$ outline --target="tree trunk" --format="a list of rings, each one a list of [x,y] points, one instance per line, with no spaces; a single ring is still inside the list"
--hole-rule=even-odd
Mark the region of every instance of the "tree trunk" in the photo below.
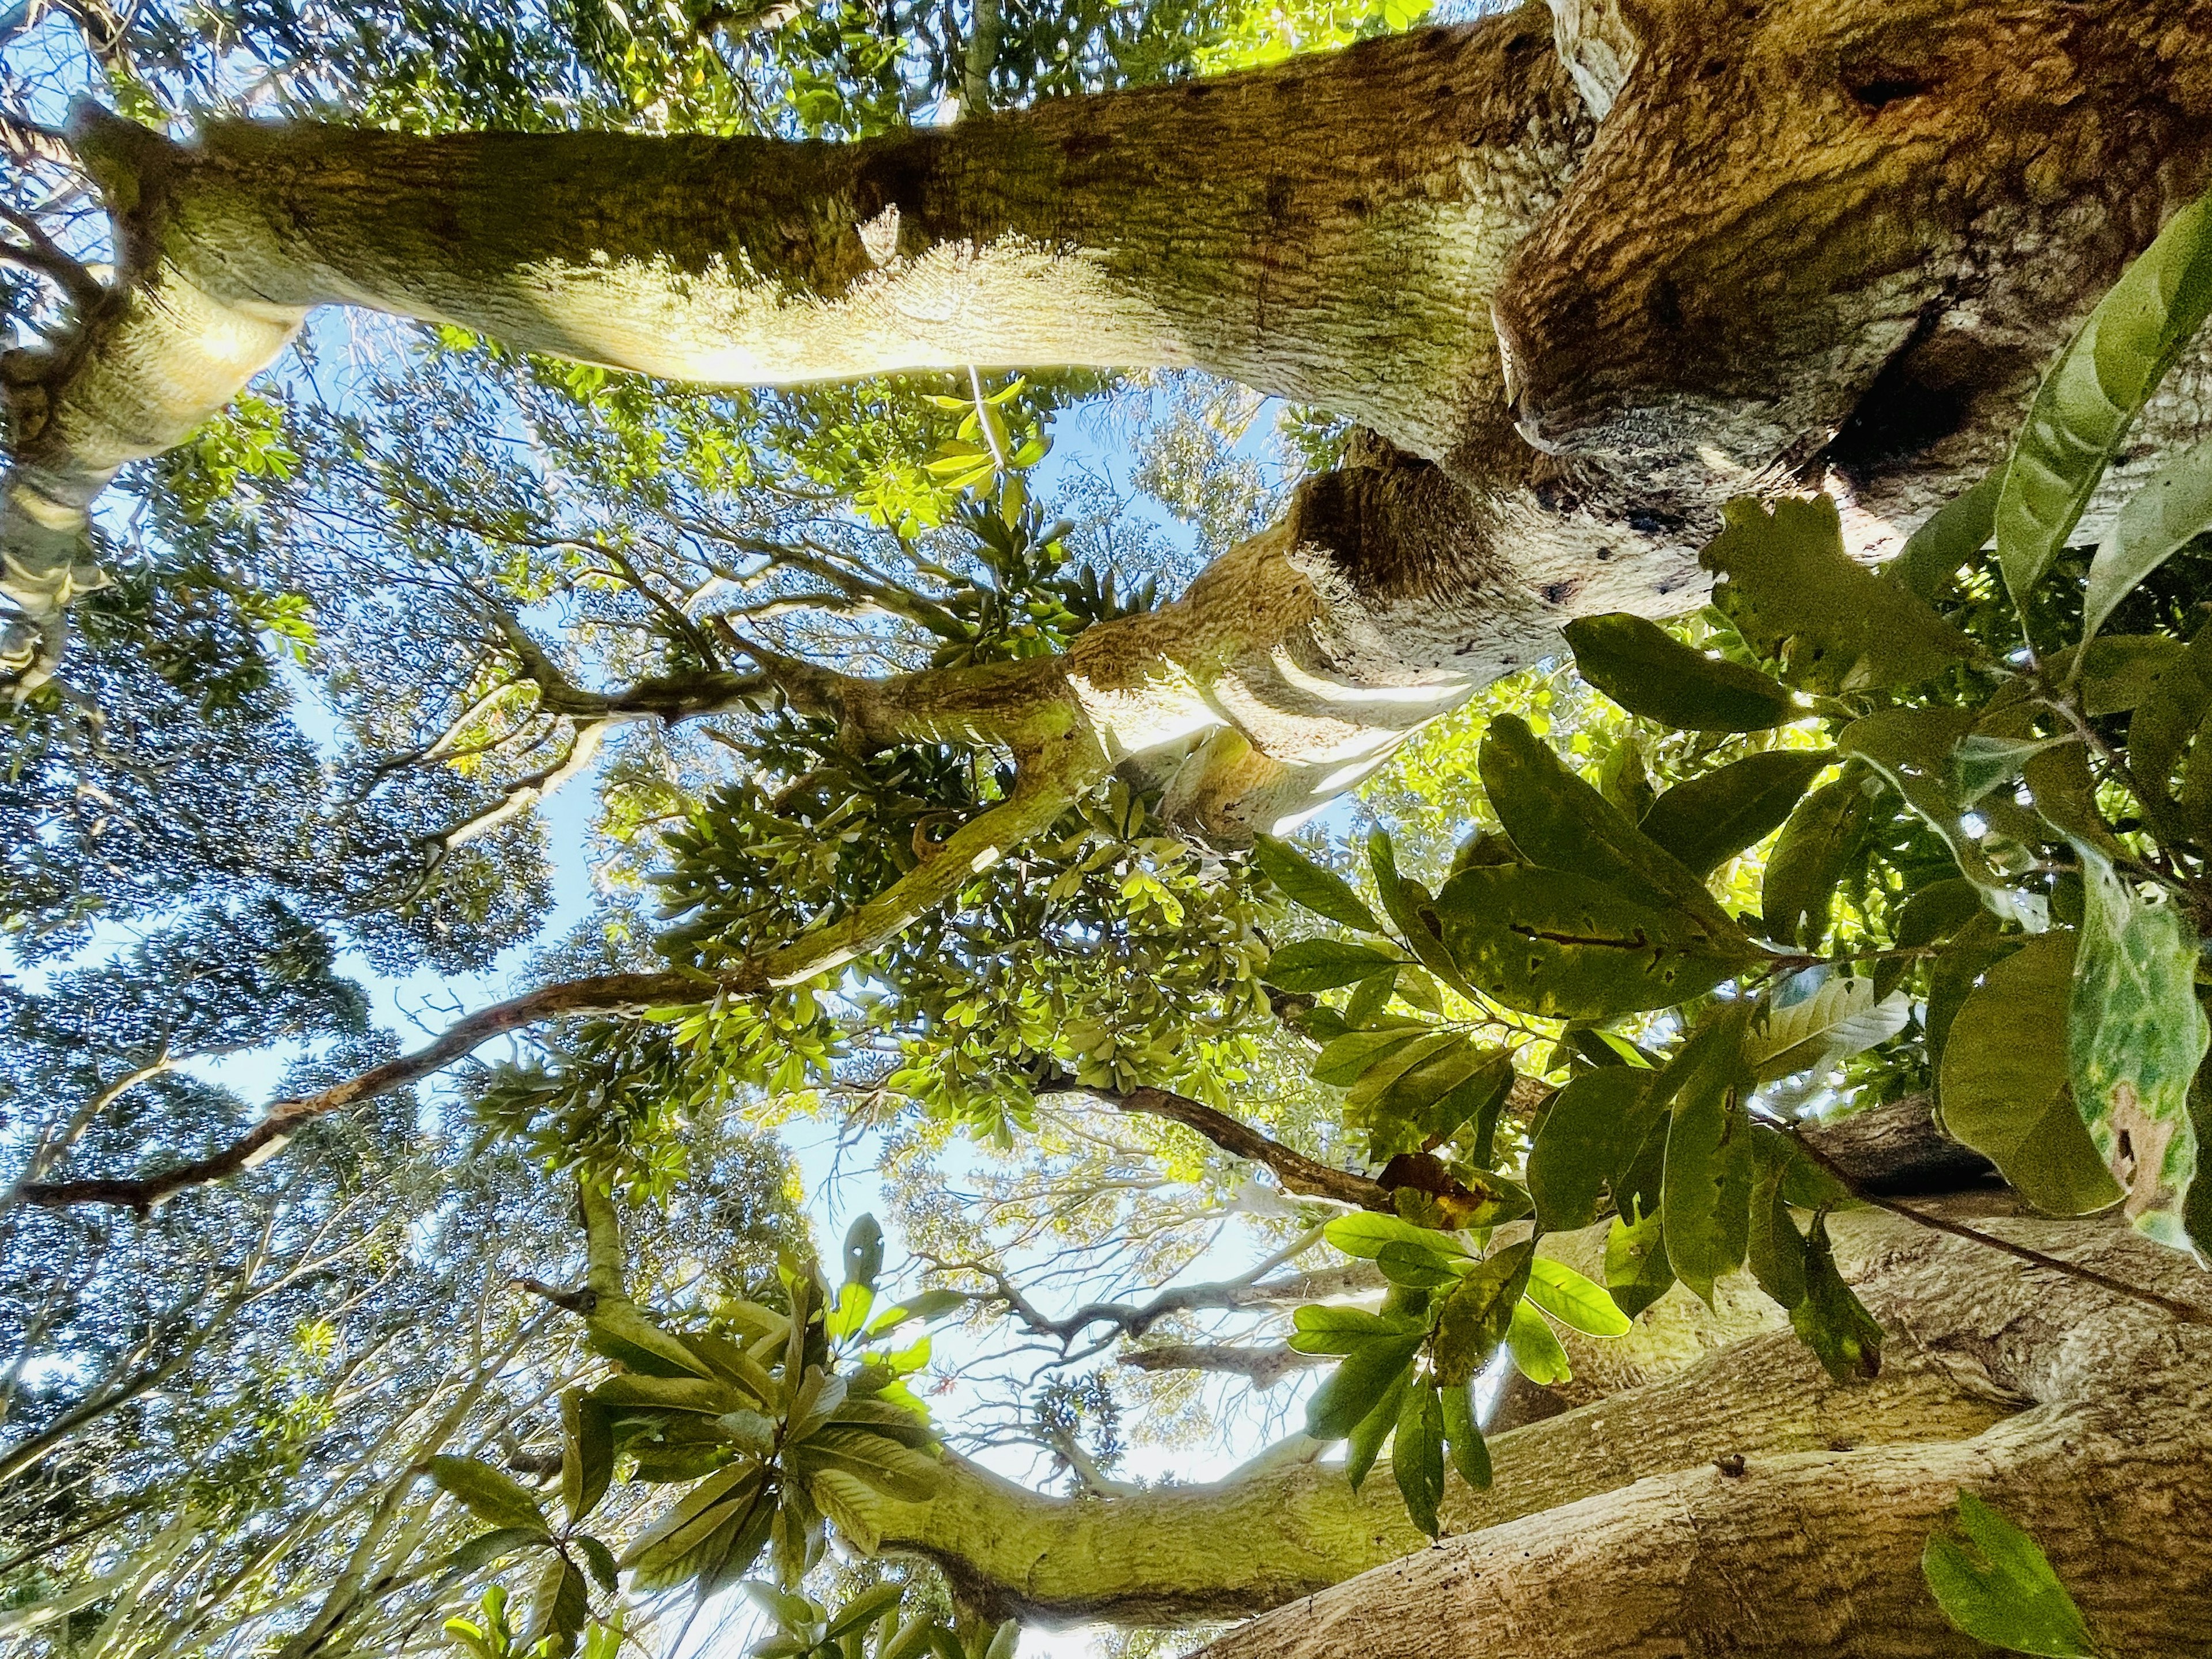
[[[1713,1313],[1677,1286],[1615,1344],[1570,1339],[1581,1406],[1492,1437],[1495,1484],[1484,1493],[1451,1484],[1443,1542],[1430,1548],[1407,1522],[1386,1468],[1354,1495],[1337,1463],[1295,1462],[1221,1486],[1072,1499],[1042,1498],[958,1462],[937,1499],[903,1512],[884,1539],[938,1561],[967,1595],[1035,1620],[1189,1624],[1276,1607],[1209,1649],[1228,1659],[1340,1659],[1346,1656],[1847,1655],[1964,1654],[1974,1650],[1944,1621],[1920,1577],[1921,1549],[1964,1486],[2033,1532],[2112,1655],[2201,1655],[2212,1616],[2212,1330],[1879,1211],[1832,1218],[1839,1264],[1889,1333],[1881,1378],[1850,1388],[1829,1381],[1774,1308],[1741,1275],[1723,1283]],[[2212,1304],[2208,1276],[2110,1220],[2049,1221],[2014,1214],[2002,1194],[1936,1200],[1942,1213],[2143,1287]],[[1602,1229],[1547,1241],[1544,1251],[1589,1267],[1602,1248]]]
[[[1398,453],[1308,503],[1307,520],[1361,532],[1314,544],[1389,659],[1480,680],[1519,663],[1557,622],[1598,610],[1678,612],[1703,594],[1693,556],[1729,495],[1825,482],[1842,490],[1862,550],[1877,552],[1997,451],[2040,362],[2166,213],[2203,185],[2212,140],[2212,21],[2200,1],[1805,1],[1747,9],[1711,0],[1556,3],[1206,82],[1066,100],[851,145],[577,134],[446,137],[218,122],[185,149],[109,118],[81,114],[76,136],[118,216],[119,286],[67,345],[8,361],[15,465],[4,501],[5,589],[45,638],[8,641],[19,677],[52,672],[60,605],[84,582],[85,508],[120,463],[176,442],[272,356],[313,306],[351,303],[477,328],[517,346],[708,382],[775,382],[971,363],[1191,364],[1365,422]],[[2198,359],[2144,428],[2152,451],[2202,423]],[[1379,478],[1420,512],[1376,511]]]

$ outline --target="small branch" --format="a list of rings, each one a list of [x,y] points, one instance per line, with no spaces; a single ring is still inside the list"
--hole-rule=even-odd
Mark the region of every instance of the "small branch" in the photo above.
[[[42,163],[76,169],[80,165],[77,156],[64,134],[10,111],[0,111],[0,149],[17,167]]]
[[[1194,1100],[1168,1091],[1147,1086],[1123,1093],[1086,1089],[1079,1090],[1124,1112],[1163,1117],[1189,1127],[1222,1149],[1269,1168],[1286,1191],[1385,1212],[1395,1212],[1391,1194],[1375,1181],[1314,1160],[1264,1135],[1236,1119]]]
[[[2212,1311],[2050,1255],[1880,1194],[1863,1187],[1839,1162],[1805,1137],[1793,1133],[1793,1139],[1806,1156],[1857,1199],[1921,1225],[2006,1254],[2024,1263],[2096,1285],[2110,1292],[2157,1309],[2184,1323],[2212,1327]],[[1776,1124],[1786,1131],[1794,1131],[1794,1125]]]
[[[0,219],[4,219],[26,238],[22,245],[0,240],[0,257],[46,276],[63,289],[82,312],[100,305],[108,292],[82,264],[66,252],[45,233],[32,216],[0,203]]]
[[[428,1045],[313,1094],[278,1103],[259,1123],[216,1153],[150,1176],[26,1183],[16,1194],[17,1201],[55,1209],[92,1203],[145,1212],[184,1189],[229,1178],[273,1158],[302,1127],[317,1118],[415,1083],[441,1070],[496,1036],[543,1021],[574,1015],[705,1001],[726,984],[684,972],[605,975],[557,983],[480,1011],[459,1021]]]

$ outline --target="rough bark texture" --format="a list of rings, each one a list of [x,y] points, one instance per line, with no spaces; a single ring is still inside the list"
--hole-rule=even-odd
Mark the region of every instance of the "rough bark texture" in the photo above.
[[[2167,213],[2203,185],[2212,150],[2212,16],[2200,0],[1563,0],[1219,80],[1062,100],[849,146],[582,134],[441,137],[216,123],[189,148],[90,115],[77,131],[119,216],[122,282],[67,345],[9,361],[15,463],[3,510],[6,588],[30,623],[0,644],[21,682],[52,671],[62,605],[84,581],[84,508],[120,462],[174,443],[274,354],[312,306],[353,303],[479,328],[517,345],[701,380],[781,381],[980,362],[1195,365],[1364,421],[1386,440],[1302,501],[1279,553],[1313,580],[1340,660],[1376,656],[1386,692],[1430,670],[1478,684],[1539,653],[1559,621],[1601,610],[1678,612],[1703,594],[1693,556],[1723,500],[1747,489],[1837,488],[1860,550],[1877,553],[1989,459],[2014,423],[2036,368]],[[1291,799],[1358,776],[1355,762],[1288,760],[1238,727],[1207,759],[1218,785],[1259,750],[1249,784]],[[2200,354],[2151,412],[2124,477],[2208,422],[2212,388]],[[1341,702],[1318,718],[1356,727]]]
[[[1820,1386],[1778,1335],[1738,1340],[1677,1374],[1498,1437],[1501,1491],[1518,1449],[1543,1437],[1565,1455],[1545,1460],[1560,1498],[1510,1515],[1459,1508],[1443,1542],[1243,1626],[1207,1650],[1225,1659],[1477,1656],[1960,1656],[1981,1650],[1949,1626],[1925,1589],[1919,1555],[1964,1488],[1983,1497],[2034,1534],[2110,1655],[2203,1655],[2212,1617],[2212,1335],[2073,1279],[2030,1270],[1971,1244],[1864,1212],[1833,1219],[1841,1263],[1892,1334],[1883,1378],[1848,1403],[1761,1419],[1746,1401],[1812,1402]],[[1945,1206],[2005,1236],[2185,1299],[2207,1300],[2212,1278],[2106,1221],[2051,1222],[2006,1215],[2002,1200],[1960,1199]],[[1667,1430],[1722,1394],[1745,1415],[1694,1447]],[[1611,1447],[1620,1461],[1579,1494],[1558,1471]],[[1931,1392],[1897,1405],[1879,1396],[1909,1378]]]
[[[1773,1306],[1741,1276],[1724,1282],[1714,1312],[1677,1287],[1617,1344],[1570,1339],[1583,1405],[1493,1437],[1494,1486],[1448,1491],[1445,1542],[1431,1548],[1412,1529],[1385,1468],[1353,1494],[1339,1466],[1298,1455],[1219,1486],[1067,1499],[1042,1498],[960,1462],[935,1500],[900,1512],[884,1539],[935,1559],[970,1598],[1040,1620],[1189,1623],[1279,1608],[1224,1639],[1216,1650],[1236,1656],[1964,1652],[1920,1583],[1919,1551],[1962,1486],[1987,1497],[2035,1531],[2118,1653],[2197,1654],[2212,1614],[2212,1430],[2203,1423],[2212,1334],[2090,1285],[1869,1210],[1832,1218],[1840,1263],[1890,1332],[1880,1379],[1849,1388],[1828,1380]],[[2014,1239],[2180,1297],[2212,1296],[2212,1279],[2110,1222],[2026,1219],[1998,1197],[1948,1200],[1948,1210]],[[1602,1244],[1595,1230],[1544,1246],[1586,1267]]]

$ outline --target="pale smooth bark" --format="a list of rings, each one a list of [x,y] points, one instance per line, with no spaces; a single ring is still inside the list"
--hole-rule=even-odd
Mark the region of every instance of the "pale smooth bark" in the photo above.
[[[1193,1624],[1280,1607],[1224,1641],[1221,1652],[1248,1655],[1735,1652],[1956,1652],[1918,1581],[1919,1549],[1963,1484],[2051,1534],[2055,1561],[2127,1638],[2116,1652],[2183,1652],[2173,1632],[2212,1613],[2212,1429],[2203,1420],[2212,1330],[2179,1326],[2154,1309],[1878,1211],[1832,1217],[1840,1266],[1890,1332],[1882,1375],[1870,1384],[1835,1384],[1743,1275],[1724,1282],[1714,1311],[1676,1287],[1615,1344],[1569,1337],[1582,1406],[1492,1437],[1496,1483],[1485,1493],[1450,1482],[1443,1544],[1431,1549],[1407,1519],[1385,1462],[1355,1495],[1338,1464],[1294,1460],[1218,1486],[1060,1499],[1041,1497],[957,1460],[933,1502],[902,1507],[884,1531],[886,1546],[928,1555],[975,1601],[1045,1621]],[[2021,1217],[1996,1194],[1941,1200],[1942,1212],[2146,1288],[2212,1303],[2212,1278],[2106,1219],[2061,1222]],[[2128,1612],[2130,1575],[2154,1570],[2185,1611]],[[1545,1252],[1589,1267],[1602,1229],[1547,1241]],[[2127,1538],[2160,1539],[2155,1570],[2129,1557]],[[1503,1567],[1525,1547],[1546,1566]]]

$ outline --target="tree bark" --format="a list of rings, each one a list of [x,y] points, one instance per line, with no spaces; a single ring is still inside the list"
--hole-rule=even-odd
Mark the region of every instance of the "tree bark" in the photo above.
[[[1364,421],[1389,445],[1309,495],[1295,533],[1328,608],[1392,662],[1483,679],[1527,661],[1570,617],[1620,608],[1661,616],[1695,606],[1705,591],[1694,557],[1724,499],[1748,489],[1837,488],[1859,550],[1877,554],[1997,453],[2039,367],[2115,272],[2212,168],[2212,21],[2199,0],[1796,1],[1748,10],[1714,0],[1559,0],[1452,29],[1423,31],[1218,80],[1062,100],[849,146],[584,134],[407,135],[216,122],[189,149],[93,113],[76,131],[118,216],[121,275],[70,343],[7,362],[15,465],[0,509],[5,591],[25,613],[3,652],[21,685],[52,671],[65,601],[95,575],[82,554],[88,506],[118,465],[178,441],[275,354],[313,306],[349,303],[480,329],[517,346],[709,382],[773,382],[985,362],[1194,365]],[[2199,353],[2151,412],[2122,482],[2203,423],[2208,371]]]
[[[1223,1486],[1071,1499],[1041,1498],[957,1460],[933,1502],[904,1507],[884,1533],[887,1546],[928,1555],[974,1600],[1042,1621],[1192,1624],[1278,1607],[1217,1644],[1224,1656],[1782,1653],[1946,1654],[1968,1651],[1926,1595],[1917,1562],[1928,1534],[1966,1486],[2034,1531],[2115,1653],[2197,1654],[2212,1613],[2212,1433],[2205,1415],[2212,1330],[2179,1325],[2154,1309],[1878,1211],[1832,1218],[1840,1264],[1890,1333],[1881,1378],[1847,1388],[1828,1379],[1773,1307],[1741,1275],[1723,1283],[1713,1312],[1677,1287],[1617,1343],[1567,1339],[1586,1404],[1493,1437],[1494,1485],[1484,1492],[1450,1484],[1443,1544],[1425,1549],[1382,1468],[1355,1495],[1338,1464],[1296,1461]],[[2212,1300],[2212,1279],[2108,1221],[2029,1219],[1996,1194],[1944,1200],[1947,1215],[2180,1299]],[[1589,1267],[1603,1242],[1598,1230],[1546,1242],[1546,1252]]]

